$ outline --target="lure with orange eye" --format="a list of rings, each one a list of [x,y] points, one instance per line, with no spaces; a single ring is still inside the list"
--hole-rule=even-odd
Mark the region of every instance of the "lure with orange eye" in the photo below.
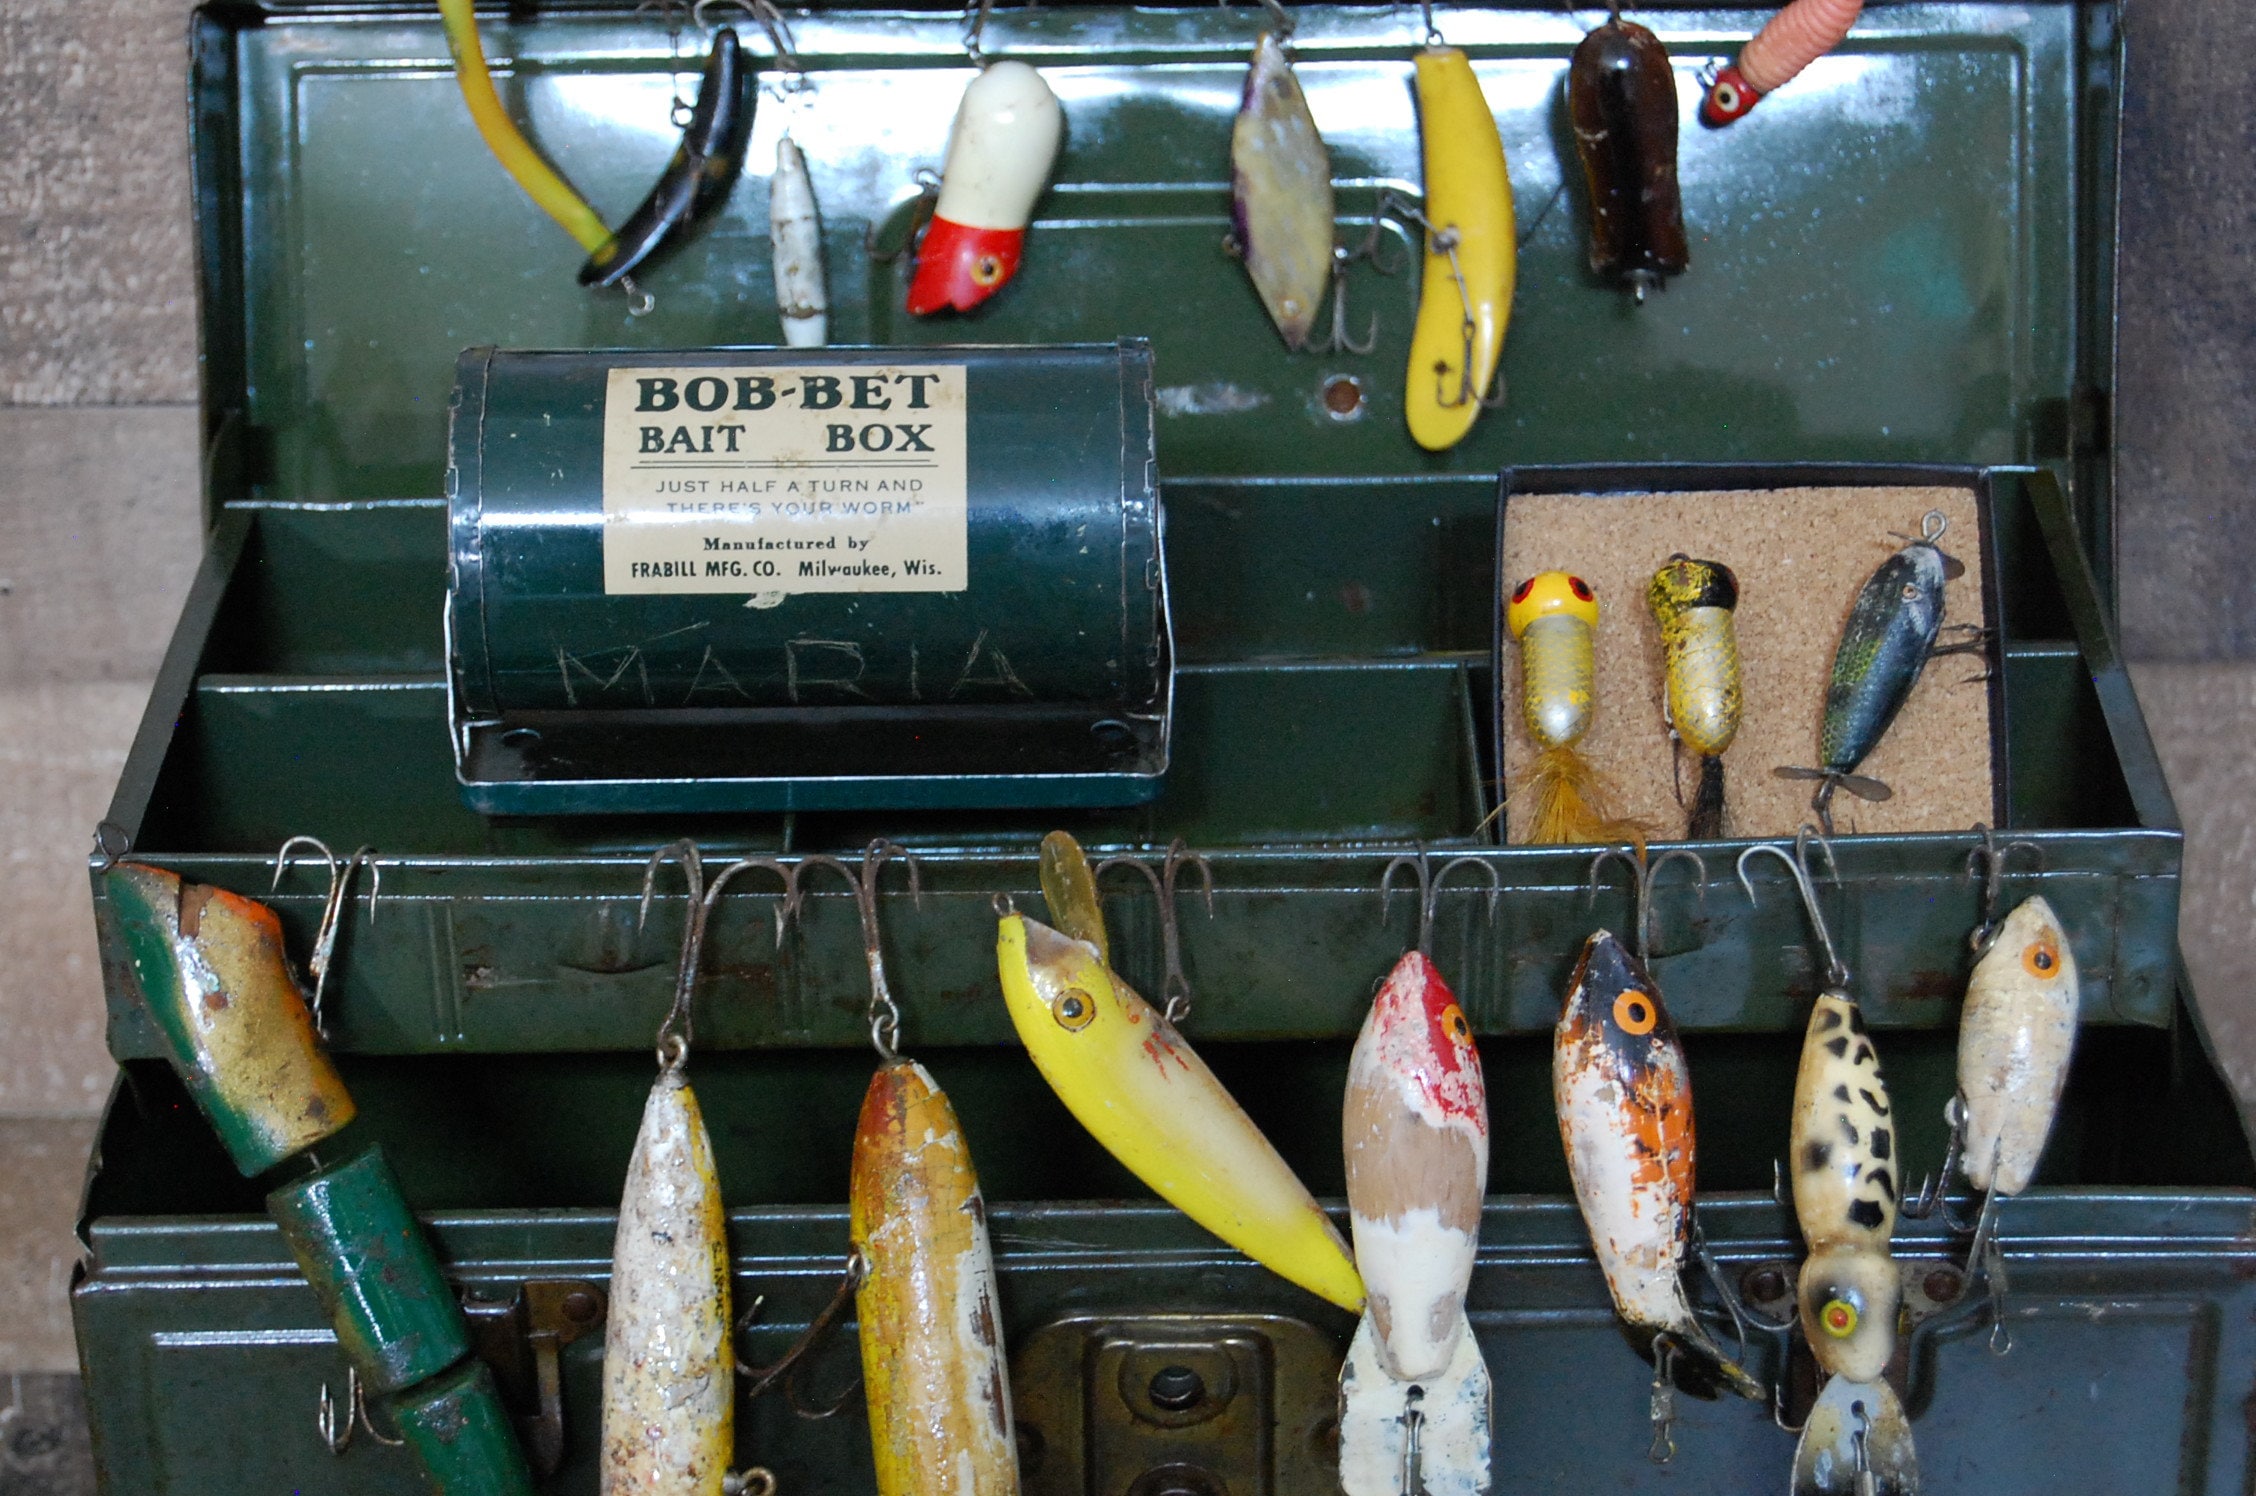
[[[1576,746],[1591,726],[1595,700],[1595,639],[1600,613],[1594,590],[1579,575],[1549,570],[1522,581],[1510,595],[1505,608],[1506,631],[1518,642],[1521,668],[1521,714],[1526,735],[1537,752],[1509,798],[1526,813],[1526,842],[1536,844],[1644,843],[1643,827],[1610,815],[1605,788]]]
[[[1864,0],[1793,0],[1746,44],[1733,64],[1717,70],[1700,110],[1703,123],[1711,127],[1724,127],[1749,112],[1761,98],[1786,85],[1808,66],[1834,49],[1847,35],[1862,10]]]
[[[2035,895],[2017,906],[1999,926],[1972,972],[1962,1018],[1957,1067],[1959,1092],[1965,1113],[1965,1170],[1973,1187],[2012,1196],[2027,1187],[2037,1168],[2063,1089],[2076,1035],[2080,996],[2075,956],[2057,915],[2045,899]]]
[[[970,312],[1017,274],[1033,208],[1048,180],[1062,139],[1063,110],[1039,72],[1023,63],[1005,59],[989,64],[967,88],[955,120],[933,218],[919,246],[906,308],[914,315],[930,315],[948,308]]]
[[[1577,1199],[1618,1313],[1644,1341],[1665,1332],[1687,1356],[1676,1365],[1682,1387],[1703,1397],[1727,1387],[1751,1398],[1764,1396],[1762,1386],[1725,1356],[1693,1314],[1682,1280],[1690,1243],[1695,1186],[1694,1124],[1688,1064],[1655,982],[1639,959],[1612,933],[1600,930],[1586,941],[1554,1032],[1553,1093]]]

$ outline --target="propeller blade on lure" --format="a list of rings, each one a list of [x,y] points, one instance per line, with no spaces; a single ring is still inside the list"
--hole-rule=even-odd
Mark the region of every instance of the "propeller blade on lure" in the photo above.
[[[1023,62],[1005,59],[988,63],[966,88],[952,127],[934,215],[918,247],[906,309],[922,317],[948,308],[968,312],[992,296],[1017,273],[1033,208],[1048,181],[1063,135],[1062,107],[1038,71]]]
[[[1831,835],[1831,800],[1837,788],[1870,801],[1886,801],[1894,793],[1886,784],[1854,772],[1873,751],[1908,700],[1935,648],[1946,605],[1945,583],[1964,574],[1964,565],[1938,548],[1948,522],[1938,510],[1927,513],[1920,536],[1888,558],[1864,584],[1852,606],[1831,666],[1821,727],[1819,768],[1780,766],[1773,771],[1778,778],[1819,780],[1811,805],[1827,835]]]
[[[1710,84],[1701,109],[1701,121],[1711,127],[1724,127],[1749,112],[1762,97],[1784,86],[1808,66],[1840,45],[1861,13],[1864,0],[1792,0],[1745,45],[1734,62],[1719,69]]]
[[[1573,55],[1569,73],[1568,102],[1577,151],[1590,193],[1591,219],[1590,265],[1595,275],[1627,285],[1640,303],[1668,277],[1683,273],[1690,264],[1677,173],[1678,117],[1675,78],[1668,52],[1652,31],[1616,16],[1587,35]]]
[[[1682,1279],[1690,1248],[1695,1194],[1695,1139],[1691,1084],[1686,1056],[1652,977],[1641,961],[1613,934],[1599,929],[1585,943],[1554,1031],[1553,1091],[1565,1153],[1581,1211],[1618,1314],[1636,1331],[1650,1360],[1652,1338],[1665,1334],[1703,1370],[1684,1385],[1698,1395],[1712,1395],[1714,1380],[1749,1398],[1765,1398],[1767,1389],[1723,1354],[1693,1313]]]
[[[1642,828],[1608,814],[1603,786],[1576,746],[1589,729],[1595,706],[1595,635],[1600,609],[1593,590],[1579,576],[1549,570],[1524,580],[1509,597],[1506,616],[1507,630],[1519,644],[1522,679],[1521,703],[1525,726],[1540,752],[1510,796],[1526,806],[1529,844],[1644,843]]]
[[[1355,1252],[1369,1297],[1341,1373],[1340,1482],[1347,1496],[1399,1496],[1409,1467],[1430,1496],[1477,1496],[1490,1488],[1491,1379],[1464,1308],[1476,1254],[1489,1155],[1486,1091],[1471,1026],[1429,956],[1415,948],[1403,956],[1381,986],[1352,1053],[1343,1121],[1347,1185]]]
[[[1725,833],[1726,794],[1722,758],[1739,729],[1742,707],[1741,664],[1733,618],[1739,595],[1735,574],[1721,562],[1695,560],[1678,553],[1655,573],[1648,586],[1647,601],[1660,629],[1666,673],[1665,718],[1676,741],[1691,749],[1699,761],[1699,776],[1685,836],[1694,840],[1721,838]]]
[[[1328,153],[1279,36],[1266,31],[1258,38],[1232,134],[1233,232],[1235,245],[1270,317],[1288,348],[1297,351],[1306,346],[1334,268],[1334,198]]]
[[[1516,281],[1517,245],[1512,188],[1500,136],[1468,56],[1458,49],[1435,45],[1422,48],[1415,57],[1415,83],[1423,157],[1425,250],[1423,278],[1406,377],[1405,405],[1409,431],[1421,447],[1438,451],[1452,447],[1468,434],[1490,391],[1502,353]]]
[[[1232,1246],[1288,1280],[1349,1311],[1361,1311],[1366,1294],[1344,1241],[1296,1175],[1171,1023],[1106,966],[1096,947],[1013,911],[999,919],[997,953],[1000,978],[1012,1023],[1048,1085],[1096,1140],[1163,1198]],[[1056,875],[1072,887],[1070,839],[1054,836],[1044,849],[1045,885]],[[1095,918],[1093,884],[1075,898],[1080,914],[1052,911],[1063,920]]]

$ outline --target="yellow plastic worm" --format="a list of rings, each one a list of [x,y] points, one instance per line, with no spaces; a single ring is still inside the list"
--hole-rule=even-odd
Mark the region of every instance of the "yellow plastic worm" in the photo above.
[[[864,1264],[857,1305],[877,1491],[882,1496],[1006,1496],[1019,1490],[1015,1439],[984,1206],[966,1141],[947,1097],[920,1064],[900,1058],[878,1069],[864,1100],[854,1147],[849,1221],[852,1241]]]
[[[1345,1242],[1307,1190],[1195,1052],[1160,1014],[1101,963],[1093,947],[1014,912],[1000,919],[997,962],[1009,1013],[1038,1070],[1067,1107],[1103,1146],[1163,1197],[1212,1233],[1288,1280],[1350,1311],[1361,1312],[1366,1294]]]
[[[461,93],[483,140],[503,167],[521,188],[599,262],[608,259],[615,237],[592,208],[533,148],[507,113],[496,92],[477,31],[472,0],[439,0],[439,6]]]
[[[1414,60],[1423,157],[1426,254],[1420,303],[1412,337],[1404,401],[1411,436],[1427,450],[1446,450],[1469,432],[1493,380],[1505,338],[1516,278],[1517,247],[1513,195],[1499,132],[1466,53],[1453,48],[1427,47]]]

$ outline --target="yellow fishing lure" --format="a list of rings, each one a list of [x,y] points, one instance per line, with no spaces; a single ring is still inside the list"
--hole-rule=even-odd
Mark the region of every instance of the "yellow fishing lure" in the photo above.
[[[1691,559],[1679,552],[1658,569],[1648,584],[1647,602],[1660,630],[1666,670],[1666,718],[1674,738],[1699,758],[1699,778],[1685,833],[1689,839],[1715,839],[1725,834],[1725,786],[1721,757],[1736,736],[1742,711],[1741,665],[1733,620],[1739,592],[1734,572],[1721,562]]]
[[[1427,47],[1415,58],[1415,84],[1423,152],[1426,234],[1422,290],[1412,338],[1405,393],[1406,422],[1414,439],[1428,451],[1451,448],[1469,433],[1493,381],[1505,339],[1516,279],[1517,247],[1513,195],[1500,135],[1468,57],[1455,48]]]
[[[1643,827],[1610,816],[1596,773],[1575,747],[1589,730],[1595,707],[1595,635],[1600,609],[1593,590],[1583,579],[1562,571],[1548,571],[1523,580],[1508,599],[1505,622],[1520,651],[1523,720],[1539,754],[1510,798],[1527,816],[1527,843],[1540,844],[1643,843]]]
[[[1366,1294],[1345,1242],[1293,1172],[1197,1055],[1162,1015],[1103,965],[1094,947],[1013,912],[998,924],[998,965],[1009,1014],[1036,1067],[1067,1107],[1100,1143],[1150,1187],[1205,1228],[1288,1280],[1350,1311],[1360,1312]]]

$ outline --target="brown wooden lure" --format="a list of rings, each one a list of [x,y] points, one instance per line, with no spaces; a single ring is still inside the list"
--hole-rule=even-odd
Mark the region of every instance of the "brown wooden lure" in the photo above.
[[[1674,72],[1667,50],[1652,31],[1616,16],[1587,35],[1572,57],[1568,83],[1568,102],[1576,145],[1590,195],[1590,264],[1595,274],[1628,287],[1641,304],[1647,293],[1688,268],[1689,254],[1677,175],[1678,105]]]

